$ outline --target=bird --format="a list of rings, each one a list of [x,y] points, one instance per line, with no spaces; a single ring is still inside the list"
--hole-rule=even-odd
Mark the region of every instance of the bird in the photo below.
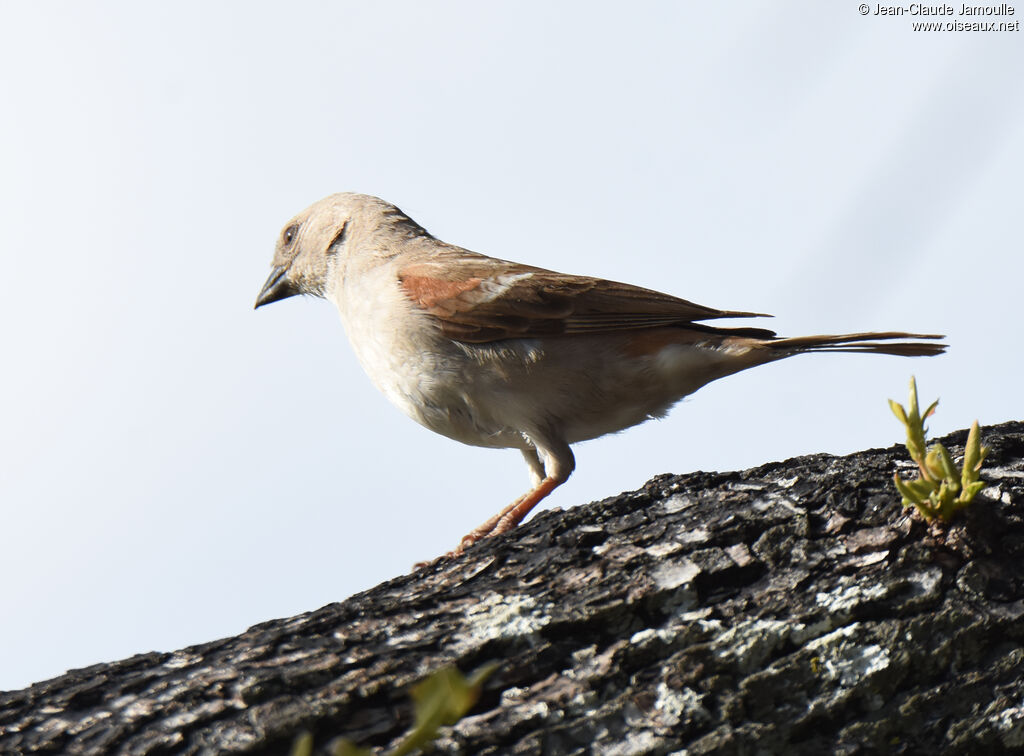
[[[256,308],[300,294],[323,298],[335,305],[358,360],[376,387],[398,408],[430,430],[472,446],[519,449],[532,478],[530,489],[463,537],[448,557],[457,556],[478,540],[508,532],[575,471],[572,444],[622,430],[666,414],[672,406],[707,383],[749,368],[806,353],[843,352],[929,357],[944,352],[943,335],[891,331],[784,338],[765,328],[711,326],[704,321],[728,318],[769,317],[760,313],[714,309],[657,291],[594,277],[569,274],[490,257],[439,240],[396,206],[375,196],[339,192],[319,200],[287,222],[277,240],[270,273],[255,302]]]

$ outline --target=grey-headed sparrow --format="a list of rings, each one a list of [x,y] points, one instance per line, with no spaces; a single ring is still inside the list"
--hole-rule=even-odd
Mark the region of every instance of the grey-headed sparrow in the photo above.
[[[406,414],[431,430],[470,445],[520,449],[531,473],[533,488],[463,538],[455,554],[482,537],[500,534],[516,526],[534,506],[569,477],[575,466],[570,444],[614,432],[665,414],[677,401],[713,380],[757,365],[808,352],[853,352],[912,356],[939,355],[946,345],[929,342],[942,336],[895,332],[777,338],[772,331],[749,327],[714,327],[701,322],[719,318],[754,317],[757,313],[717,310],[648,289],[592,277],[569,275],[481,255],[436,239],[394,205],[372,196],[341,192],[317,202],[288,222],[278,240],[271,273],[256,301],[256,307],[302,293],[329,299],[337,308],[358,359],[376,386]]]

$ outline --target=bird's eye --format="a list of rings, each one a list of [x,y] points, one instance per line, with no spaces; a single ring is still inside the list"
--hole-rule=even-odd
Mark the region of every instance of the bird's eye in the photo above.
[[[282,239],[285,246],[291,245],[297,232],[297,225],[292,225],[285,229],[282,235]]]

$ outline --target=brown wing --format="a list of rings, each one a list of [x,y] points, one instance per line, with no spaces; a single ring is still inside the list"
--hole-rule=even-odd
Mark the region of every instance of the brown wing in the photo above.
[[[462,342],[479,343],[515,338],[595,333],[691,324],[695,321],[727,317],[755,317],[757,313],[717,310],[648,289],[598,278],[568,275],[529,266],[489,258],[456,248],[448,248],[431,256],[431,260],[408,265],[400,271],[399,279],[405,293],[417,305],[439,320],[444,334]],[[774,333],[761,329],[736,329],[737,334],[770,337]]]

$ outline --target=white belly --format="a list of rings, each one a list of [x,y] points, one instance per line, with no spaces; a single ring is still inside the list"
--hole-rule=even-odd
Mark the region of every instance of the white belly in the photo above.
[[[405,300],[397,286],[378,285],[367,278],[394,276],[384,267],[365,273],[362,283],[366,291],[386,292],[386,298],[373,300],[356,292],[336,303],[359,361],[377,388],[407,415],[433,431],[468,444],[489,447],[530,448],[527,436],[557,436],[569,444],[614,432],[662,415],[674,404],[709,381],[751,365],[734,351],[702,345],[668,345],[657,353],[640,357],[626,355],[629,334],[510,340],[486,345],[459,344],[441,335],[434,321]]]

